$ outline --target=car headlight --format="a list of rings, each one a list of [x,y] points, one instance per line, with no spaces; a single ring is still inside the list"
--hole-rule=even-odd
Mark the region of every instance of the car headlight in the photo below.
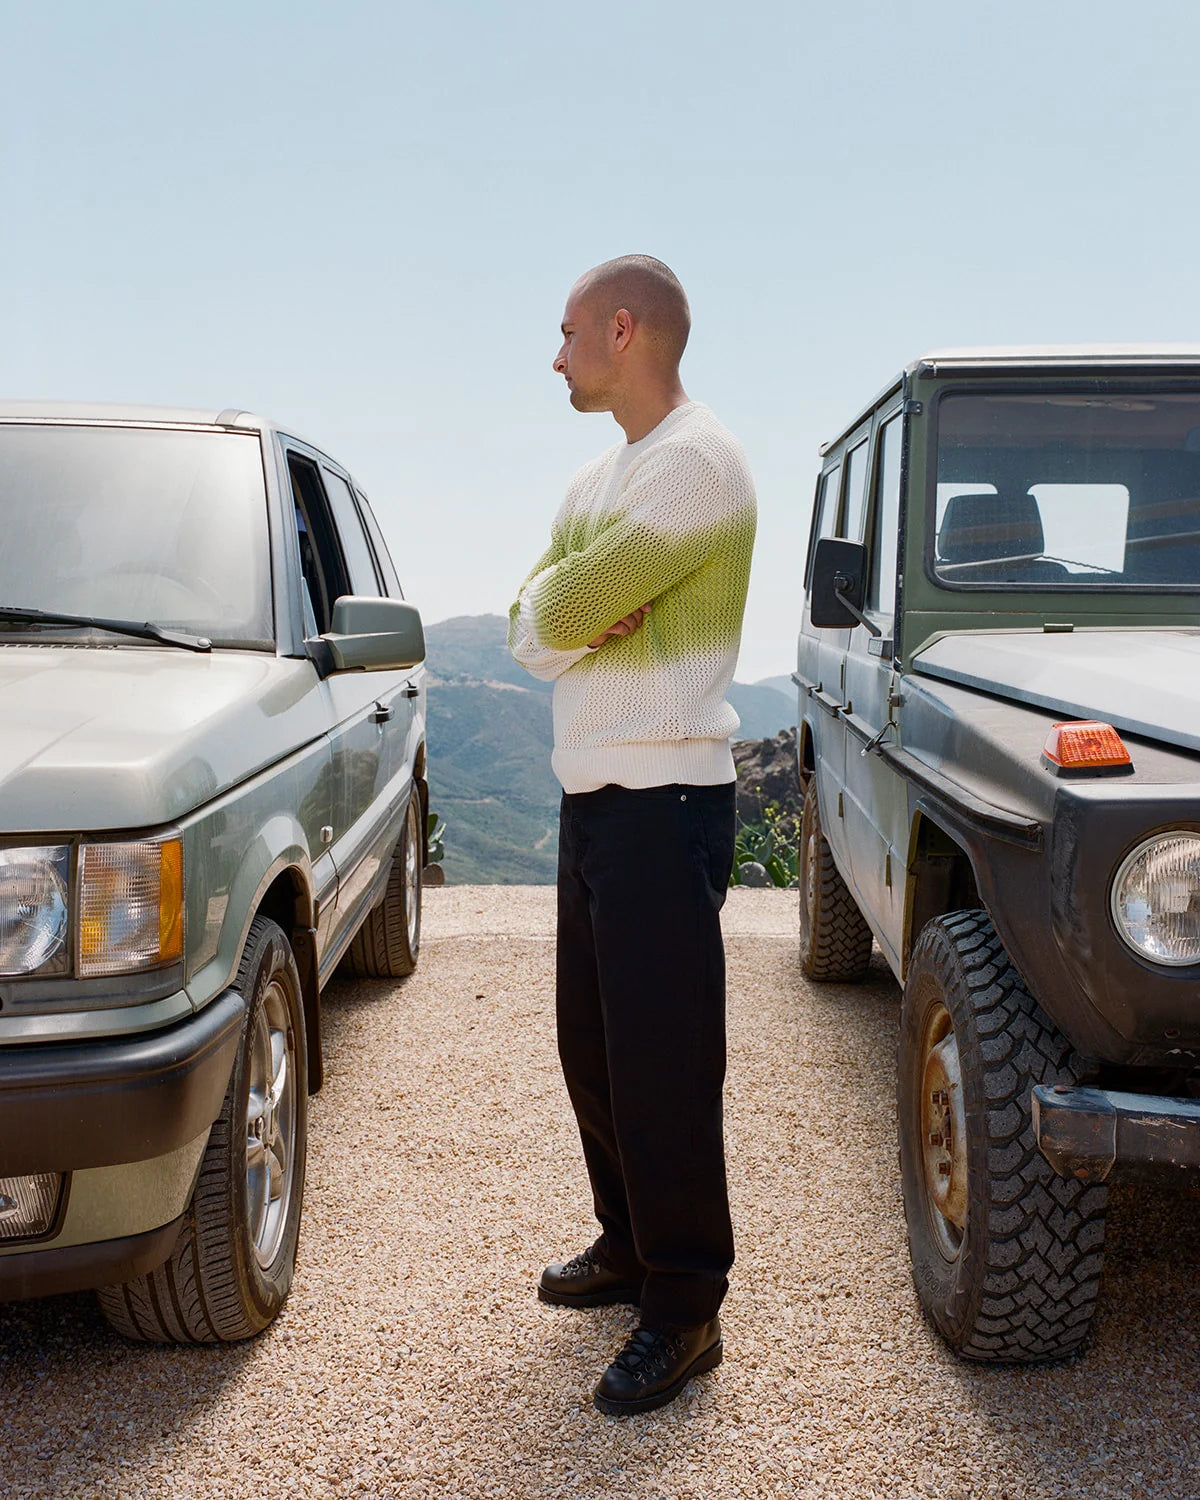
[[[17,976],[63,973],[68,969],[68,901],[70,850],[68,846],[0,848],[0,976]]]
[[[1111,908],[1119,934],[1136,952],[1158,964],[1180,966],[1200,963],[1200,834],[1180,831],[1153,837],[1134,849],[1120,865],[1112,885]]]
[[[156,967],[181,958],[183,946],[182,844],[176,839],[130,843],[105,843],[84,846],[80,852],[77,974],[81,977],[97,977]]]

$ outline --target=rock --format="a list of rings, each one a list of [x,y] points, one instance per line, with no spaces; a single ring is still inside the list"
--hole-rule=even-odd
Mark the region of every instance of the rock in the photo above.
[[[764,866],[756,861],[744,861],[738,867],[738,873],[741,884],[748,887],[770,887],[772,882],[768,873]]]
[[[762,823],[767,806],[774,804],[786,818],[798,820],[803,800],[797,769],[796,731],[792,727],[769,739],[734,741],[732,748],[738,775],[736,798],[738,819],[743,823]]]
[[[445,873],[440,863],[433,863],[424,867],[422,871],[422,883],[426,886],[443,886],[445,882]]]

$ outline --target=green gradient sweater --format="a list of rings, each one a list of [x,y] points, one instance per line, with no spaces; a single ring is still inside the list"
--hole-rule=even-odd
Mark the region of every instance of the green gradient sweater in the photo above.
[[[688,401],[636,444],[618,444],[576,474],[551,529],[551,545],[532,570],[510,611],[509,646],[516,660],[541,679],[555,681],[553,767],[567,792],[589,791],[610,783],[639,788],[673,783],[716,784],[735,779],[729,740],[740,722],[725,698],[736,666],[756,523],[754,486],[741,447],[705,405]],[[646,602],[653,606],[642,628],[592,651],[586,643]]]

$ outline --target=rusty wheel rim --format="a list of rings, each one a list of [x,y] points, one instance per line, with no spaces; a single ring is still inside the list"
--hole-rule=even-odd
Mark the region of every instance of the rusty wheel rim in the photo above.
[[[945,1007],[939,1002],[930,1008],[923,1031],[920,1118],[922,1175],[927,1212],[936,1245],[944,1258],[951,1263],[960,1256],[967,1226],[967,1147],[960,1060],[951,1017]]]

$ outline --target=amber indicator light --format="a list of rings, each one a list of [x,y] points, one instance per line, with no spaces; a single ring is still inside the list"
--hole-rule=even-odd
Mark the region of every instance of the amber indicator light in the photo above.
[[[1108,768],[1130,766],[1132,762],[1129,753],[1116,730],[1109,724],[1097,721],[1075,721],[1054,724],[1044,747],[1044,756],[1052,763],[1065,769]]]

